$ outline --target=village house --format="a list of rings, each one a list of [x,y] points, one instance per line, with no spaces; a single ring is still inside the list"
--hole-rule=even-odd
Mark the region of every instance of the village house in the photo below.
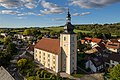
[[[30,40],[34,38],[32,35],[26,35],[16,34],[13,36],[19,39],[26,40]]]
[[[88,59],[86,63],[85,64],[86,69],[90,68],[91,72],[99,72],[103,70],[103,62],[101,58],[99,57],[88,57]]]
[[[102,42],[102,39],[96,38],[92,38],[90,43],[92,48],[93,47],[100,46],[98,44]]]
[[[32,45],[28,45],[26,49],[26,51],[32,55],[34,55],[34,49],[35,45],[31,44]]]
[[[43,38],[36,43],[34,50],[34,60],[38,62],[38,63],[43,65],[43,66],[52,70],[56,72],[56,73],[59,72],[65,72],[69,74],[74,73],[77,69],[77,35],[73,32],[74,28],[74,27],[71,23],[71,16],[69,12],[69,10],[66,18],[67,21],[64,28],[64,32],[60,34],[60,39],[50,38]]]
[[[110,51],[117,53],[120,53],[120,43],[118,42],[107,42],[106,44],[106,48]]]
[[[111,54],[107,53],[109,54],[104,54],[103,56],[103,60],[106,68],[112,67],[118,65],[116,64],[120,64],[120,55],[118,54]]]
[[[1,33],[1,36],[7,37],[9,35],[6,33]]]
[[[98,55],[102,53],[102,49],[98,46],[93,48],[89,50],[86,50],[85,53],[87,54],[93,54]]]
[[[0,80],[15,80],[9,73],[3,66],[0,66]]]

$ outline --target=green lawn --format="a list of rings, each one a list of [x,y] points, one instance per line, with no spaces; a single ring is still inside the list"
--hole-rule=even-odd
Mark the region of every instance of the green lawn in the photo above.
[[[63,30],[63,27],[48,27],[50,28],[45,28],[56,32],[60,32],[58,31]]]
[[[75,31],[74,29],[75,33],[81,32],[86,33],[91,33],[91,31],[87,31],[79,30],[75,29]]]
[[[40,30],[42,33],[49,32],[48,30]]]
[[[63,27],[49,27],[44,29],[49,29],[47,30],[42,30],[40,31],[43,32],[50,32],[48,30],[49,30],[57,32],[58,32],[64,29]],[[75,29],[74,32],[76,33],[80,32],[87,33],[91,33],[91,31],[87,31],[79,30]]]
[[[72,76],[79,78],[84,76],[84,74],[72,74]]]

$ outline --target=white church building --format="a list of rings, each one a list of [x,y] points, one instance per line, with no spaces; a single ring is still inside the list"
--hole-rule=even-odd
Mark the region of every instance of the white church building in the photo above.
[[[43,66],[52,70],[56,72],[65,72],[69,74],[74,73],[77,69],[77,36],[74,32],[74,27],[71,23],[71,16],[69,12],[69,9],[67,15],[66,20],[67,20],[65,25],[64,28],[64,32],[60,34],[60,39],[47,38],[43,38],[39,41],[36,44],[34,48],[34,60],[38,62],[43,65]]]

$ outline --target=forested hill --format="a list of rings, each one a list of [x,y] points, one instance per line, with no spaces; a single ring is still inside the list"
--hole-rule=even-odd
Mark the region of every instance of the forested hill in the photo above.
[[[75,28],[78,30],[88,31],[100,33],[110,33],[114,35],[119,35],[120,37],[120,23],[117,23],[113,24],[102,24],[104,25],[100,24],[93,24],[79,25],[75,25]]]

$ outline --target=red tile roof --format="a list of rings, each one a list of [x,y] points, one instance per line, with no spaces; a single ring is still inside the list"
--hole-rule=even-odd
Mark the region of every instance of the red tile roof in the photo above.
[[[87,37],[85,37],[85,40],[91,40],[91,38]]]
[[[85,40],[81,40],[81,43],[84,44],[85,42]]]
[[[59,39],[54,39],[48,38],[44,38],[39,41],[38,42],[37,44],[36,42],[35,48],[43,50],[49,52],[56,54],[59,54],[60,52],[60,43]]]
[[[99,43],[103,40],[102,39],[96,38],[92,38],[92,41],[91,42]]]
[[[110,48],[117,49],[120,47],[120,43],[118,42],[107,42],[106,45],[106,47]]]

